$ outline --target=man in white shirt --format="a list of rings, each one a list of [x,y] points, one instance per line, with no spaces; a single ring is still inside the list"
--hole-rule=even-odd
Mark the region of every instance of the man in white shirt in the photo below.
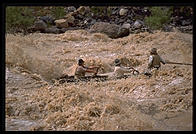
[[[134,70],[138,72],[137,70],[136,70],[132,67],[125,67],[121,66],[121,61],[119,59],[115,59],[114,63],[115,65],[114,71],[112,72],[102,74],[98,74],[98,76],[109,76],[107,77],[112,79],[113,78],[121,78],[125,76],[125,73],[130,73]]]

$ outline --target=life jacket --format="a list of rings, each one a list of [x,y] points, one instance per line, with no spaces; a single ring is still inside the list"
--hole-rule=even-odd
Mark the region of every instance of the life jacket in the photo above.
[[[161,62],[160,56],[158,55],[151,55],[153,56],[152,67],[160,68],[159,67],[161,66],[160,62]]]

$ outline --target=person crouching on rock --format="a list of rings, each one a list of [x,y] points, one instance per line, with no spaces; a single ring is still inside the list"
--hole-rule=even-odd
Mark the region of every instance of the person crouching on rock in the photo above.
[[[83,59],[79,59],[78,62],[75,72],[74,77],[78,79],[78,78],[81,79],[79,78],[84,78],[87,71],[89,73],[94,73],[94,75],[96,75],[98,70],[97,68],[99,67],[85,67],[84,64],[84,60]]]

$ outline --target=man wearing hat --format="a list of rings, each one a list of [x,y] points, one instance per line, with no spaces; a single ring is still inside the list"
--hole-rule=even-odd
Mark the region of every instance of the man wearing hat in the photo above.
[[[165,64],[165,61],[158,55],[157,50],[156,48],[152,48],[150,52],[149,62],[148,65],[148,69],[150,69],[150,70],[154,68],[158,69],[157,70],[161,67],[161,63]]]
[[[98,67],[86,67],[85,68],[83,59],[79,59],[78,62],[77,66],[78,64],[77,68],[76,66],[75,75],[74,74],[75,78],[80,78],[84,77],[86,72],[91,73],[97,74],[98,69],[96,68]],[[94,70],[95,69],[97,70]]]
[[[108,76],[110,78],[122,78],[125,74],[126,73],[130,73],[134,70],[130,70],[132,69],[136,70],[134,68],[130,67],[125,67],[121,66],[121,62],[120,59],[115,59],[114,63],[115,67],[113,72],[111,72],[103,74],[97,74],[100,76]]]

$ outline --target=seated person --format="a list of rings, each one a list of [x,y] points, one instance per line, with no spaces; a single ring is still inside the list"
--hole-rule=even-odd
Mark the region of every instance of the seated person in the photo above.
[[[80,78],[85,77],[86,72],[90,73],[94,73],[94,75],[96,75],[98,70],[96,69],[99,67],[85,67],[84,65],[84,61],[81,59],[79,59],[78,62],[74,75],[75,78]]]
[[[114,71],[112,72],[102,74],[98,74],[98,76],[108,76],[108,78],[121,78],[125,76],[125,73],[131,73],[133,70],[138,71],[131,67],[125,67],[121,66],[121,61],[119,59],[115,59],[114,63],[115,65]]]

